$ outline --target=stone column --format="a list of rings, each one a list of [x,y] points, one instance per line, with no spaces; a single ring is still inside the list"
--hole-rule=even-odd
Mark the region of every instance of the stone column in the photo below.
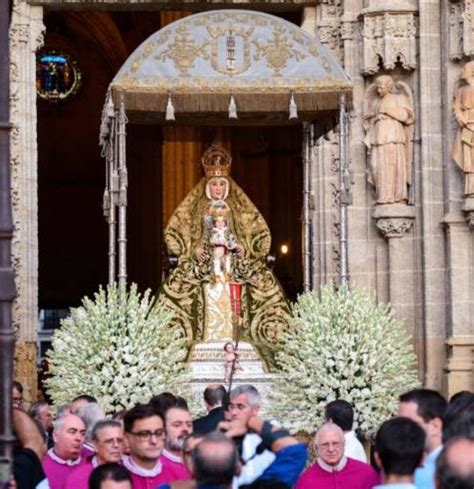
[[[408,332],[416,341],[414,301],[415,289],[413,274],[415,267],[414,258],[413,241],[409,235],[415,221],[415,207],[403,204],[376,205],[373,214],[377,227],[388,242],[388,268],[389,300],[392,306],[394,314],[397,318],[405,323]]]
[[[418,57],[419,63],[418,75],[419,107],[417,118],[419,126],[420,154],[419,192],[416,201],[419,211],[421,236],[420,241],[422,268],[423,316],[425,339],[425,355],[424,360],[426,369],[425,386],[429,388],[440,389],[442,382],[442,369],[445,357],[446,321],[446,280],[444,272],[446,265],[445,258],[446,254],[443,230],[441,225],[445,210],[445,190],[443,182],[443,168],[445,164],[443,157],[443,123],[440,103],[443,99],[441,74],[443,70],[440,54],[443,47],[441,35],[441,14],[439,0],[423,0],[419,5]]]
[[[314,36],[316,32],[317,22],[317,18],[316,7],[305,7],[303,10],[303,18],[301,28]]]
[[[445,216],[444,220],[446,235],[447,261],[449,265],[447,272],[447,289],[448,293],[447,302],[448,306],[447,311],[447,339],[445,343],[448,355],[444,368],[443,383],[443,393],[449,397],[460,390],[473,390],[474,384],[473,368],[474,364],[474,311],[473,307],[474,287],[474,272],[472,266],[472,249],[473,239],[472,232],[466,224],[465,218],[460,210],[453,210]]]
[[[14,0],[13,5],[10,32],[10,119],[13,125],[11,137],[11,162],[12,200],[14,231],[12,247],[13,261],[16,277],[17,297],[13,306],[13,323],[17,337],[15,353],[15,379],[24,384],[26,401],[34,400],[36,396],[36,384],[37,372],[36,367],[38,308],[38,221],[37,198],[37,146],[36,77],[35,51],[42,46],[44,28],[42,7],[32,6],[22,0]]]
[[[474,391],[474,336],[465,337],[457,336],[448,338],[446,342],[448,349],[448,358],[446,363],[443,390],[444,394],[449,398],[454,394],[462,390]]]

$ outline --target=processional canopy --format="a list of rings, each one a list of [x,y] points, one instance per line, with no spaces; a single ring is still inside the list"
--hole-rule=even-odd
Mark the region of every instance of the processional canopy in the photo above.
[[[266,13],[241,10],[220,10],[196,14],[176,21],[152,35],[133,52],[114,78],[109,87],[107,106],[117,108],[122,98],[129,121],[161,123],[172,120],[189,123],[223,122],[238,118],[244,121],[269,123],[293,120],[320,120],[337,110],[341,93],[346,95],[346,103],[351,101],[352,83],[331,53],[319,40],[296,25]]]

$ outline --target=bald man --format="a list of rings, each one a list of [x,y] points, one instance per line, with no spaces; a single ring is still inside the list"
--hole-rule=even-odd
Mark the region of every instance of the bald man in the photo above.
[[[437,460],[435,480],[436,482],[436,489],[450,489],[454,487],[458,489],[462,489],[466,488],[471,489],[474,487],[474,438],[458,437],[449,441],[445,446]]]

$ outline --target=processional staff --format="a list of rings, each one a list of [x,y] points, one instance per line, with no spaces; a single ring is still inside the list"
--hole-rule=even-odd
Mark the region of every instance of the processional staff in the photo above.
[[[348,119],[346,108],[346,99],[343,93],[340,98],[339,117],[339,180],[340,200],[339,204],[340,230],[339,243],[340,241],[340,286],[348,286],[349,282],[348,257],[348,207],[352,202],[351,189],[352,181],[352,177],[348,162],[347,153]]]
[[[232,365],[230,374],[229,379],[228,392],[230,393],[232,386],[238,352],[238,348],[240,340],[240,332],[242,320],[241,315],[241,284],[233,282],[229,283],[229,290],[231,307],[232,315],[232,321],[234,330],[236,330],[236,340],[234,348],[234,357],[232,361]]]
[[[126,161],[126,125],[128,121],[126,116],[124,98],[121,94],[119,108],[115,110],[111,101],[105,109],[109,120],[104,130],[108,139],[104,143],[103,155],[106,159],[106,186],[103,201],[103,210],[109,226],[109,247],[108,251],[109,265],[109,284],[113,283],[118,278],[121,290],[125,288],[127,276],[126,249],[127,240],[126,233],[127,224],[126,219],[128,176]],[[117,252],[118,250],[118,277],[116,272]]]

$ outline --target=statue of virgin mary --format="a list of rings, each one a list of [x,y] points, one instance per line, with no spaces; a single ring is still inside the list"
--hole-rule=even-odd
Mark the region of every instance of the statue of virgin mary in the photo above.
[[[169,253],[178,257],[177,267],[168,275],[159,292],[157,301],[173,311],[172,325],[181,328],[190,348],[196,344],[208,341],[228,341],[236,338],[235,323],[232,319],[231,290],[237,283],[240,291],[241,316],[239,338],[253,345],[270,368],[274,363],[274,352],[280,332],[288,328],[289,306],[281,286],[266,263],[271,243],[270,231],[263,217],[242,189],[230,178],[231,156],[225,148],[216,143],[208,148],[201,159],[205,175],[185,198],[172,215],[165,230],[165,241]]]

